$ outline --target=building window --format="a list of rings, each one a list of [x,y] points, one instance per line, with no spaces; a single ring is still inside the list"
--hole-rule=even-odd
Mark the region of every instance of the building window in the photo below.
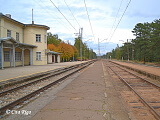
[[[19,34],[20,33],[16,32],[16,40],[19,41]]]
[[[36,60],[39,61],[41,60],[41,52],[36,52]]]
[[[40,34],[36,34],[36,42],[41,42],[41,35]]]
[[[47,38],[45,34],[44,36],[44,42],[46,43],[47,42]]]
[[[21,61],[22,60],[21,57],[21,52],[15,52],[15,60],[17,61]]]
[[[7,37],[11,37],[11,30],[7,30]]]
[[[9,62],[10,60],[10,52],[8,51],[4,51],[4,62]]]

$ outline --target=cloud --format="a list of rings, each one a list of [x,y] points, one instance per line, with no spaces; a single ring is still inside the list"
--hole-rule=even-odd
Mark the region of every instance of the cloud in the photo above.
[[[68,5],[72,11],[72,12],[83,29],[83,40],[93,39],[89,43],[88,41],[88,45],[96,51],[97,51],[98,37],[101,41],[108,38],[108,41],[101,42],[101,46],[107,46],[101,48],[101,52],[104,53],[107,51],[111,51],[117,44],[122,45],[122,43],[118,40],[125,40],[130,39],[134,38],[134,37],[131,31],[137,23],[142,22],[150,22],[159,17],[160,15],[159,10],[160,12],[160,6],[159,8],[160,1],[156,0],[148,1],[144,0],[136,1],[132,1],[120,23],[111,40],[110,37],[114,29],[111,30],[118,9],[121,1],[119,0],[86,0],[89,15],[93,29],[94,33],[94,37],[93,37],[87,14],[85,9],[84,0],[65,0]],[[34,20],[36,24],[41,24],[49,26],[52,29],[48,30],[54,34],[58,34],[61,39],[66,40],[70,40],[71,43],[74,44],[74,37],[75,39],[74,33],[78,32],[79,26],[68,9],[64,1],[62,0],[52,0],[73,26],[73,27],[69,24],[53,5],[49,0],[17,0],[19,1],[13,0],[8,1],[4,0],[1,0],[0,12],[5,14],[10,13],[14,19],[19,21],[23,23],[31,23],[31,9],[34,8]],[[129,0],[123,0],[123,2],[116,21],[114,28],[117,24]],[[72,28],[76,28],[76,31]]]

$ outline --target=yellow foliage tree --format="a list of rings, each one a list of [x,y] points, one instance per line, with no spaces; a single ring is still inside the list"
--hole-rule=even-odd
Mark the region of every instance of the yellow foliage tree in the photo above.
[[[47,47],[50,51],[55,51],[56,52],[57,51],[57,47],[53,44],[48,44]]]
[[[73,58],[74,53],[74,49],[73,49],[72,45],[62,42],[58,45],[57,50],[57,52],[62,53],[61,56],[62,61],[69,61],[72,56]]]

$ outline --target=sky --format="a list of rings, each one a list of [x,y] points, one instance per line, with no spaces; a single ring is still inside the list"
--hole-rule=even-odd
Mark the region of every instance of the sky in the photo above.
[[[132,33],[133,29],[137,23],[151,22],[155,20],[160,18],[160,0],[131,0],[131,1],[127,9],[126,8],[128,4],[130,0],[85,0],[84,4],[84,0],[0,0],[0,12],[4,14],[11,14],[11,17],[16,20],[23,23],[30,24],[32,21],[32,8],[33,10],[33,18],[35,24],[40,24],[49,26],[50,28],[49,32],[53,34],[58,34],[59,38],[65,41],[69,41],[73,45],[76,37],[77,37],[75,33],[78,33],[80,28],[83,28],[83,42],[84,42],[98,54],[98,40],[99,38],[100,53],[101,55],[106,53],[117,47],[117,43],[120,46],[129,39],[134,39],[135,37]],[[87,7],[87,11],[86,12],[85,3]],[[125,8],[126,12],[124,14]],[[54,3],[56,6],[55,8]],[[88,18],[89,14],[89,20]],[[88,10],[88,15],[87,14]]]

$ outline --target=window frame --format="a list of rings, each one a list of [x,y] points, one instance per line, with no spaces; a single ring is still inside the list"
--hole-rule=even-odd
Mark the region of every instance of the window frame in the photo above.
[[[10,52],[11,51],[4,51],[4,62],[10,62],[10,56],[11,58]]]
[[[41,42],[41,34],[36,34],[36,42]]]
[[[36,52],[36,61],[42,61],[42,52]]]
[[[15,61],[17,62],[18,61],[22,61],[22,53],[20,52],[15,52]]]
[[[11,37],[11,30],[7,29],[7,37]]]
[[[19,34],[20,33],[16,32],[16,40],[19,41]]]
[[[44,35],[44,42],[47,43],[47,35]]]

